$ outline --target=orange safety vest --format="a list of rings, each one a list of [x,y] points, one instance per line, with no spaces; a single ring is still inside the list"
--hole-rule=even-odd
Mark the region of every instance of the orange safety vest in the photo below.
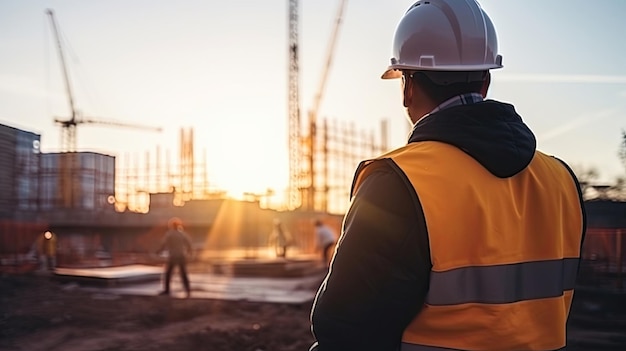
[[[393,160],[406,175],[414,188],[422,206],[429,238],[432,266],[429,288],[423,308],[405,330],[402,339],[401,351],[467,350],[564,350],[566,343],[566,324],[571,304],[584,232],[584,210],[577,183],[572,174],[559,160],[537,151],[527,168],[511,178],[498,178],[461,150],[448,144],[432,141],[413,143],[380,157]],[[366,176],[365,165],[355,179],[353,195]]]

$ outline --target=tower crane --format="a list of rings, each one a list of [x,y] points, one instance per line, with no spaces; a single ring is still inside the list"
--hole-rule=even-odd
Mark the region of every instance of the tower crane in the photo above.
[[[61,144],[61,148],[63,152],[75,152],[77,143],[76,138],[76,129],[79,124],[95,124],[106,125],[116,127],[123,127],[147,130],[160,132],[162,128],[121,122],[117,121],[82,117],[76,109],[71,87],[68,70],[66,64],[57,23],[52,9],[47,9],[46,13],[49,17],[54,34],[57,46],[59,59],[60,60],[70,111],[70,119],[55,118],[54,122],[62,127]]]
[[[287,208],[294,209],[300,206],[301,201],[300,186],[300,161],[301,145],[299,83],[299,47],[298,39],[299,19],[298,0],[289,0],[288,19],[288,27],[289,31],[288,40],[288,51],[289,55],[288,68],[288,132],[289,182],[287,192]]]
[[[54,118],[54,122],[60,125],[62,129],[61,140],[61,148],[63,153],[60,159],[59,193],[63,207],[72,208],[76,206],[80,198],[80,190],[79,183],[75,181],[74,171],[76,168],[76,129],[79,124],[98,124],[116,127],[122,127],[158,131],[162,129],[158,127],[146,126],[135,124],[131,124],[117,121],[82,117],[76,109],[71,87],[68,71],[65,60],[57,23],[52,9],[47,9],[46,13],[49,17],[56,41],[60,61],[70,110],[70,115],[69,119]]]
[[[342,22],[347,0],[340,1],[329,43],[325,62],[318,87],[311,107],[308,111],[308,119],[309,135],[303,135],[301,129],[299,91],[298,36],[298,0],[289,0],[289,129],[289,202],[290,208],[301,206],[306,210],[315,210],[316,180],[316,161],[315,156],[317,136],[317,117],[325,91],[328,77],[332,63],[339,33]],[[306,155],[306,165],[301,165],[302,155]]]
[[[308,209],[313,210],[317,209],[316,202],[317,185],[316,180],[317,176],[316,171],[316,155],[317,129],[317,120],[318,114],[325,91],[328,77],[332,63],[337,42],[339,31],[343,20],[343,16],[347,2],[347,0],[341,0],[338,9],[335,19],[334,27],[330,39],[327,50],[327,54],[325,63],[317,90],[311,107],[308,112],[309,122],[309,135],[307,144],[308,148],[308,162],[309,164],[307,176],[308,180],[308,188],[306,192],[307,196],[306,204]],[[324,193],[324,197],[321,208],[326,211],[326,193]],[[322,189],[323,192],[327,192],[327,189]]]
[[[317,90],[311,107],[308,112],[309,122],[313,124],[316,122],[318,113],[326,87],[328,77],[334,56],[337,41],[340,28],[343,21],[343,15],[348,0],[341,0],[335,19],[334,26],[327,49],[327,54],[325,63]]]

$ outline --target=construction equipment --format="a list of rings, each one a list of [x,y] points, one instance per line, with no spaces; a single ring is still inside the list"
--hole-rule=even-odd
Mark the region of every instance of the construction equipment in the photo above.
[[[339,32],[343,19],[343,14],[348,0],[341,0],[335,20],[335,24],[330,39],[325,63],[316,94],[314,98],[313,104],[308,112],[309,122],[309,136],[307,144],[309,148],[308,153],[308,161],[309,165],[308,172],[308,188],[306,191],[307,198],[305,208],[312,210],[321,210],[325,211],[327,206],[327,200],[324,195],[319,207],[316,200],[316,196],[318,189],[316,180],[317,176],[316,170],[317,166],[316,163],[317,123],[318,114],[325,91],[327,80],[329,74],[333,59]],[[327,189],[322,189],[323,192],[327,192]]]
[[[316,162],[315,158],[317,138],[317,119],[319,110],[326,87],[328,77],[333,59],[340,28],[343,21],[343,16],[348,0],[341,0],[338,9],[328,46],[326,58],[319,84],[311,107],[308,112],[308,135],[304,135],[301,131],[299,91],[298,34],[298,0],[289,0],[289,120],[289,163],[290,167],[289,188],[289,208],[300,207],[305,210],[317,210],[316,201]],[[304,154],[307,159],[306,165],[301,165],[301,159]]]
[[[161,131],[161,128],[127,123],[111,120],[106,120],[91,118],[83,118],[77,111],[71,87],[68,70],[66,64],[58,28],[54,15],[53,10],[47,8],[46,13],[49,17],[56,41],[60,61],[70,110],[70,119],[65,119],[55,118],[54,121],[62,127],[61,142],[61,149],[62,153],[59,166],[60,173],[59,180],[59,191],[60,205],[67,208],[72,208],[77,207],[80,199],[80,185],[74,173],[77,168],[78,162],[76,152],[77,148],[76,133],[76,129],[79,124],[97,124],[118,127],[123,127],[155,131]]]
[[[288,40],[289,60],[288,85],[288,120],[289,174],[288,194],[287,207],[290,209],[294,209],[300,206],[301,199],[299,187],[300,187],[300,152],[301,148],[300,113],[299,85],[298,38],[299,37],[298,30],[299,26],[298,15],[298,0],[289,0],[289,36]]]
[[[47,9],[46,12],[50,19],[52,28],[55,36],[57,47],[65,84],[66,91],[70,109],[70,118],[65,120],[56,117],[53,121],[62,127],[61,144],[61,150],[64,152],[76,152],[76,127],[80,124],[98,124],[119,127],[123,127],[147,130],[160,132],[162,128],[127,123],[111,120],[105,120],[90,118],[82,118],[76,109],[71,87],[68,71],[65,60],[57,23],[52,9]]]

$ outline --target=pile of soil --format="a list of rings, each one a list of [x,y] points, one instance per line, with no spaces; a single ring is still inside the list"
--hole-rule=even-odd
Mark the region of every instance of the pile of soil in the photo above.
[[[123,296],[91,293],[81,290],[74,284],[62,284],[53,280],[48,276],[28,275],[0,276],[0,350],[11,351],[55,351],[158,351],[166,350],[265,351],[307,351],[313,340],[310,330],[309,317],[311,304],[292,305],[199,299],[176,299],[163,296]]]

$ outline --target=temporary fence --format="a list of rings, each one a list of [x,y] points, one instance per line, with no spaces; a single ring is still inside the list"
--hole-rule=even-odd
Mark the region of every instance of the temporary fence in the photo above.
[[[579,275],[579,283],[584,284],[602,286],[616,289],[620,291],[624,288],[623,282],[626,271],[625,257],[626,247],[626,228],[591,228],[587,230],[582,250],[582,256],[581,271]]]
[[[0,220],[0,271],[19,272],[29,270],[35,266],[35,248],[37,237],[43,234],[48,227],[46,223],[30,222],[24,222],[8,220]]]

